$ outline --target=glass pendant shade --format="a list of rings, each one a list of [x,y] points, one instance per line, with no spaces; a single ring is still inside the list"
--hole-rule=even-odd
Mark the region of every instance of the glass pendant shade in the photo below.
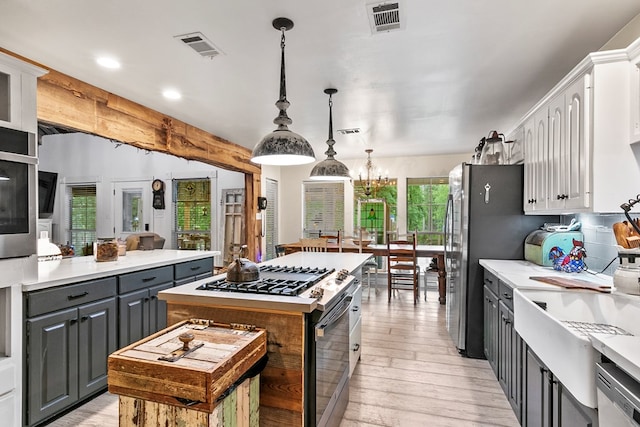
[[[498,134],[497,131],[492,131],[486,139],[480,156],[480,164],[487,165],[500,165],[505,163],[503,142],[505,138],[503,134]]]
[[[348,168],[341,162],[335,159],[334,156],[338,153],[332,148],[336,141],[333,139],[332,124],[332,95],[337,93],[337,89],[330,88],[323,91],[329,95],[329,134],[327,142],[328,148],[325,154],[328,157],[313,167],[310,175],[310,179],[315,180],[329,180],[336,181],[349,180],[351,179]]]
[[[286,97],[285,60],[285,38],[284,33],[293,27],[293,22],[286,18],[276,18],[273,22],[273,27],[282,32],[281,41],[281,62],[280,85],[280,96],[275,105],[279,110],[279,115],[273,120],[274,124],[278,125],[277,129],[265,136],[255,147],[252,153],[252,161],[259,164],[283,166],[305,164],[315,161],[315,156],[312,147],[304,137],[287,129],[292,121],[287,115],[286,111],[290,104]]]

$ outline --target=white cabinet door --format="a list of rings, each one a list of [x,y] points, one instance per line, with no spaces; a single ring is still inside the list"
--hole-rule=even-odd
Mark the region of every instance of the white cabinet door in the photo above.
[[[548,206],[548,160],[549,156],[548,151],[548,108],[545,106],[535,113],[533,117],[534,124],[533,135],[533,147],[532,151],[533,159],[533,183],[534,187],[531,211],[547,210]]]
[[[536,148],[534,136],[534,118],[530,117],[523,125],[524,151],[524,181],[523,204],[523,211],[528,212],[533,211],[534,205],[536,174],[535,164],[536,154]]]
[[[630,79],[631,77],[630,112],[631,116],[630,123],[630,144],[640,141],[640,55],[630,60]]]
[[[565,201],[564,208],[577,209],[590,208],[590,192],[589,185],[590,177],[589,150],[590,138],[588,134],[590,113],[589,108],[589,85],[590,75],[586,74],[569,86],[565,92],[566,112],[566,144],[567,150],[566,157],[567,165],[565,176],[566,183],[564,187]]]
[[[21,71],[0,62],[0,125],[22,130],[22,118]]]
[[[566,196],[566,176],[569,170],[568,153],[566,137],[565,102],[565,95],[563,91],[549,102],[548,134],[548,149],[549,155],[548,176],[549,180],[548,209],[560,209],[564,208]]]

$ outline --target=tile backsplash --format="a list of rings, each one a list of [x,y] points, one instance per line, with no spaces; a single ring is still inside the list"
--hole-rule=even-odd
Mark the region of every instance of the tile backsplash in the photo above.
[[[584,246],[587,253],[586,263],[590,271],[601,272],[612,277],[619,264],[617,256],[618,252],[612,226],[614,223],[626,220],[625,214],[621,213],[619,214],[581,214],[561,216],[563,223],[568,224],[574,216],[577,221],[581,222],[582,226],[581,230],[584,236]],[[633,215],[631,212],[631,217],[635,219],[639,215]]]

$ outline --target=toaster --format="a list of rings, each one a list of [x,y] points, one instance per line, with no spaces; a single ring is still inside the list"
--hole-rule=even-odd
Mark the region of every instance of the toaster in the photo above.
[[[553,260],[551,255],[552,251],[557,252],[559,248],[564,254],[568,254],[574,246],[573,241],[575,240],[583,242],[583,233],[579,231],[557,231],[535,230],[528,235],[525,240],[524,251],[525,260],[543,266],[553,267]]]

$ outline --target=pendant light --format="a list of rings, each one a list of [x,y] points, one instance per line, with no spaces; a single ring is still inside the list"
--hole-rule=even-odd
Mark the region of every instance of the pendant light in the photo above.
[[[251,159],[254,163],[279,166],[305,164],[315,161],[315,156],[312,147],[305,138],[289,130],[287,125],[291,124],[292,120],[288,117],[286,111],[290,104],[286,97],[285,62],[285,32],[293,27],[293,22],[287,18],[277,18],[272,22],[273,27],[281,32],[281,62],[280,85],[280,96],[275,105],[279,110],[279,115],[272,121],[279,127],[264,137],[254,148]]]
[[[310,179],[315,180],[332,180],[336,181],[341,180],[349,180],[351,179],[348,168],[341,162],[333,158],[337,154],[333,147],[335,141],[333,138],[332,115],[332,95],[338,92],[336,88],[326,88],[324,93],[329,95],[329,133],[327,142],[328,148],[324,154],[328,157],[316,165],[312,170],[310,175]]]

